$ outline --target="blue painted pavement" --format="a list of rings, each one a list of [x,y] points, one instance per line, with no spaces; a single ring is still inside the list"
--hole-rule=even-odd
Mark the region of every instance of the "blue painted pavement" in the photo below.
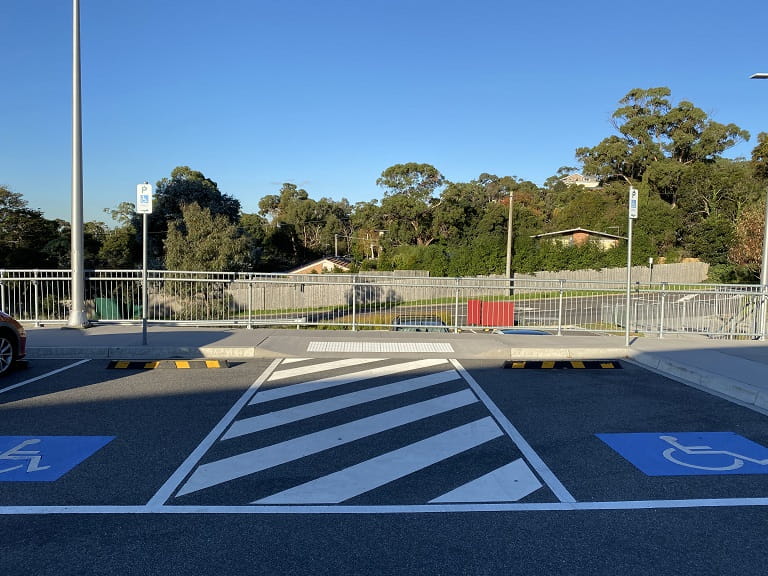
[[[55,481],[114,439],[114,436],[0,436],[0,481],[13,482],[36,481]]]
[[[754,442],[732,432],[670,432],[659,433],[596,434],[600,439],[640,470],[649,476],[709,475],[732,474],[768,474],[768,448]]]

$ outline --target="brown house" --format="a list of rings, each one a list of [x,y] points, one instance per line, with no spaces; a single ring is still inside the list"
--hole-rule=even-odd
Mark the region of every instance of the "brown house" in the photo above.
[[[625,237],[579,228],[564,230],[536,235],[531,237],[538,240],[541,239],[549,240],[564,245],[583,245],[589,242],[597,243],[603,249],[609,249],[618,246],[621,241],[627,239]]]

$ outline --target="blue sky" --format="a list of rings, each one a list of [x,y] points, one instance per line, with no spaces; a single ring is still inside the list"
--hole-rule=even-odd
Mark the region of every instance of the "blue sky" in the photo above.
[[[277,192],[284,181],[306,188],[311,198],[346,198],[353,203],[383,196],[374,183],[384,169],[396,163],[423,162],[434,165],[451,181],[470,181],[484,172],[542,183],[563,165],[575,165],[575,148],[594,145],[614,132],[609,119],[618,102],[631,88],[670,87],[673,101],[690,100],[718,122],[737,124],[753,137],[727,155],[749,157],[759,132],[768,130],[768,82],[747,79],[753,72],[768,72],[768,46],[765,35],[768,5],[764,0],[528,1],[506,0],[81,0],[84,218],[112,223],[105,211],[124,201],[134,202],[137,183],[165,178],[177,165],[187,165],[217,182],[221,191],[240,199],[244,212],[257,212],[259,198]],[[0,181],[50,218],[70,219],[71,187],[71,58],[72,2],[68,0],[1,0],[0,7]]]

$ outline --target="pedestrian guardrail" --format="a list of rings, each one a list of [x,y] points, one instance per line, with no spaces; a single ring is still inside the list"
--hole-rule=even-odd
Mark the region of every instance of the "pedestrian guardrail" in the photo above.
[[[132,323],[183,324],[240,327],[273,326],[280,327],[359,330],[366,329],[403,329],[403,319],[410,329],[434,330],[437,324],[453,331],[502,329],[514,327],[542,329],[559,335],[566,331],[625,333],[626,304],[630,304],[630,332],[659,337],[673,333],[700,334],[713,338],[759,338],[765,336],[766,287],[755,285],[714,285],[706,284],[634,283],[628,301],[624,282],[517,279],[494,277],[442,278],[376,274],[270,274],[152,270],[147,273],[147,311],[142,308],[142,272],[138,270],[97,270],[87,272],[85,280],[86,309],[89,322],[108,323]],[[44,324],[66,323],[71,305],[71,272],[67,270],[0,270],[0,307],[26,323]]]

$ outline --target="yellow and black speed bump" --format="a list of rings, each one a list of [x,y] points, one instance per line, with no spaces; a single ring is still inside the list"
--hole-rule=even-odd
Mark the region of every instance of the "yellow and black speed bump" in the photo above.
[[[504,368],[517,369],[618,369],[622,367],[619,362],[615,360],[587,360],[579,361],[575,360],[571,361],[519,361],[511,360],[504,363]]]
[[[146,361],[137,361],[119,360],[117,361],[111,361],[108,366],[109,369],[123,369],[142,370],[168,368],[175,369],[206,369],[229,368],[227,361],[215,360],[168,360]]]

